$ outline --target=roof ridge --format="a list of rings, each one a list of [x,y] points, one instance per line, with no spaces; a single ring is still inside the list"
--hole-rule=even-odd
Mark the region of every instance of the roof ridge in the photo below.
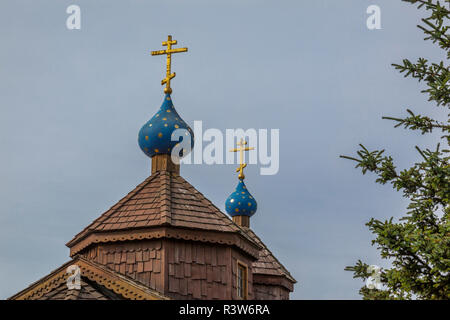
[[[264,243],[261,239],[251,228],[247,227],[244,228],[248,230],[246,231],[250,231],[252,234],[270,254],[275,261],[276,262],[277,262],[288,277],[296,283],[297,282],[287,269],[276,257],[271,251]]]
[[[181,181],[188,189],[192,189],[192,190],[197,198],[199,200],[205,204],[208,208],[212,209],[212,211],[216,216],[222,220],[227,219],[224,221],[228,221],[228,225],[233,224],[231,219],[230,219],[218,208],[208,199],[185,179],[180,176],[179,175]],[[221,213],[220,215],[217,213]]]
[[[135,230],[149,228],[169,226],[173,227],[212,231],[224,233],[234,233],[256,248],[262,248],[249,234],[237,226],[231,219],[185,179],[178,174],[174,174],[166,170],[160,170],[146,179],[116,204],[91,223],[66,244],[71,250],[71,254],[77,253],[92,242],[100,241],[94,237],[90,240],[85,240],[92,235],[119,232],[125,231],[132,234]]]
[[[112,215],[121,207],[131,198],[156,178],[159,176],[159,172],[156,172],[155,174],[148,177],[142,182],[116,203],[89,224],[82,230],[73,237],[70,241],[65,244],[68,246],[83,235],[88,232],[93,225],[97,222],[101,222],[108,218]]]
[[[171,174],[167,171],[162,171],[160,174],[160,186],[159,190],[160,208],[160,220],[161,224],[171,224],[171,183],[172,179],[171,178]]]
[[[241,228],[238,224],[235,223],[211,201],[193,186],[185,179],[183,177],[179,176],[180,177],[183,184],[187,185],[188,188],[193,190],[196,197],[200,200],[206,205],[214,212],[215,216],[223,222],[228,226],[232,226],[239,233],[249,240],[254,243],[253,238],[252,240],[245,231],[245,230]]]
[[[130,284],[136,288],[141,290],[151,292],[152,295],[158,296],[161,298],[168,298],[164,294],[156,290],[146,286],[140,282],[133,278],[125,274],[118,272],[107,267],[107,266],[85,257],[81,255],[77,255],[74,260],[76,259],[85,263],[93,267],[110,274],[116,277],[120,281],[126,282]],[[108,286],[95,279],[91,279],[88,275],[85,275],[88,279],[97,283],[109,289]],[[126,292],[117,292],[113,289],[116,293],[126,297],[124,294]],[[83,267],[82,270],[83,272]]]
[[[77,255],[73,258],[45,276],[31,284],[26,288],[12,296],[7,300],[28,299],[36,295],[41,296],[45,293],[45,289],[49,288],[52,290],[62,283],[67,281],[69,276],[66,270],[69,265],[77,265],[80,269],[80,275],[124,297],[130,299],[146,299],[169,299],[163,293],[146,286],[132,278],[114,271],[99,263],[86,258],[81,255]],[[115,284],[111,283],[111,278],[115,278]],[[96,269],[94,272],[92,268]]]
[[[98,218],[95,220],[102,218],[107,218],[109,217],[126,203],[126,201],[133,197],[136,194],[140,191],[151,182],[160,175],[160,172],[157,172],[153,175],[151,175],[144,180],[143,182],[138,185],[124,197],[120,200],[108,210],[104,213]],[[105,214],[109,212],[110,211],[112,211],[108,214]]]

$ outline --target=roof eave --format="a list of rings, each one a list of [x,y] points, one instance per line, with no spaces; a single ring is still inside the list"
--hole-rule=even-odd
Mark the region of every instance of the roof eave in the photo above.
[[[91,245],[97,243],[108,243],[120,241],[129,241],[142,240],[161,239],[165,238],[172,239],[179,239],[191,241],[196,241],[212,243],[216,244],[233,245],[237,247],[257,260],[261,246],[255,242],[249,239],[238,232],[235,232],[210,230],[176,227],[168,225],[166,226],[160,226],[137,229],[133,229],[132,234],[126,229],[113,231],[109,230],[104,232],[92,232],[86,235],[84,238],[70,244],[70,256],[74,256],[84,250]]]

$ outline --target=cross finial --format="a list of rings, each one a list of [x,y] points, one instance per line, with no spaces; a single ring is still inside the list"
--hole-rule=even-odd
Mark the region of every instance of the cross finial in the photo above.
[[[240,147],[239,148],[231,149],[230,152],[240,152],[240,165],[236,170],[236,172],[239,172],[238,178],[242,180],[246,177],[245,176],[243,172],[243,170],[247,165],[244,161],[243,157],[244,155],[244,151],[254,150],[254,147],[245,147],[246,144],[247,146],[247,142],[243,139],[241,138],[239,142],[236,144]]]
[[[172,36],[168,34],[168,37],[167,41],[162,42],[163,47],[164,46],[168,46],[166,50],[153,51],[151,53],[152,56],[157,55],[161,55],[165,54],[167,55],[166,66],[166,77],[161,81],[161,85],[167,84],[164,90],[165,93],[170,94],[172,93],[172,88],[171,90],[170,83],[171,79],[175,77],[176,73],[175,72],[171,73],[171,54],[176,53],[183,52],[187,52],[189,48],[182,48],[172,49],[172,45],[176,45],[177,44],[177,40],[172,40]]]

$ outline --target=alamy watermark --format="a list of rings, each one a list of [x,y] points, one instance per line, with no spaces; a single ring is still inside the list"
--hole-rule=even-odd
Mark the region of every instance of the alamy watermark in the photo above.
[[[66,269],[66,273],[70,275],[69,276],[66,281],[67,288],[70,290],[80,290],[81,288],[81,275],[80,268],[76,265],[71,265]]]
[[[69,15],[66,20],[66,25],[67,29],[72,30],[80,30],[81,28],[81,10],[79,6],[77,5],[71,5],[67,7],[66,12]]]
[[[371,5],[367,8],[366,13],[370,15],[369,16],[366,21],[366,25],[369,30],[377,30],[381,29],[381,10],[379,6],[377,5]]]
[[[381,279],[381,267],[380,267],[376,265],[371,265],[367,268],[367,272],[371,274],[370,275],[366,280],[366,287],[369,289],[374,289],[381,290],[382,286]]]
[[[254,147],[248,154],[248,163],[246,157],[244,153],[244,161],[249,164],[256,164],[260,165],[260,175],[274,175],[278,173],[280,162],[280,145],[279,141],[280,137],[280,129],[258,129],[250,128],[245,130],[241,128],[235,129],[226,129],[224,134],[221,130],[214,128],[210,128],[204,131],[202,121],[194,121],[194,132],[195,142],[193,150],[191,150],[190,141],[190,133],[185,129],[176,129],[172,134],[171,141],[180,141],[173,149],[171,154],[173,162],[184,164],[235,164],[239,163],[239,155],[229,151],[236,147],[236,142],[242,139],[246,141],[249,147]],[[182,153],[187,155],[180,160],[179,155],[183,149]]]

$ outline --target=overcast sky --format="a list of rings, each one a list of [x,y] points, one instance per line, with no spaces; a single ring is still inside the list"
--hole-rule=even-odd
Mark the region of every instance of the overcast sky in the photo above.
[[[419,92],[422,87],[415,80],[405,79],[389,65],[404,58],[415,59],[420,56],[436,60],[445,58],[432,44],[422,41],[423,35],[416,27],[421,12],[400,0],[361,0],[259,1],[255,0],[199,1],[168,0],[164,1],[32,1],[2,0],[0,7],[0,298],[8,298],[69,260],[69,251],[64,243],[125,195],[150,174],[150,160],[138,149],[137,138],[138,129],[159,109],[163,97],[160,82],[164,74],[164,57],[151,57],[149,51],[162,49],[161,42],[170,34],[190,52],[174,55],[173,70],[178,74],[172,83],[174,104],[183,119],[193,127],[193,120],[203,120],[203,129],[252,128],[280,129],[280,171],[274,176],[260,176],[258,165],[251,165],[246,172],[246,184],[258,202],[258,211],[251,219],[251,226],[298,281],[291,299],[359,299],[358,290],[364,284],[343,269],[360,258],[370,264],[386,266],[370,243],[372,236],[364,225],[371,217],[382,219],[403,214],[407,202],[389,186],[378,186],[373,175],[362,176],[351,161],[339,159],[340,154],[353,154],[360,142],[371,148],[385,148],[396,160],[399,168],[407,167],[419,159],[414,146],[427,146],[436,139],[394,128],[390,121],[380,120],[382,115],[403,116],[406,108],[436,116],[436,108]],[[223,210],[225,200],[236,186],[235,165],[183,165],[181,175]],[[81,7],[81,30],[67,30],[65,9],[73,3]],[[372,3],[381,7],[381,30],[368,30],[366,9]]]

